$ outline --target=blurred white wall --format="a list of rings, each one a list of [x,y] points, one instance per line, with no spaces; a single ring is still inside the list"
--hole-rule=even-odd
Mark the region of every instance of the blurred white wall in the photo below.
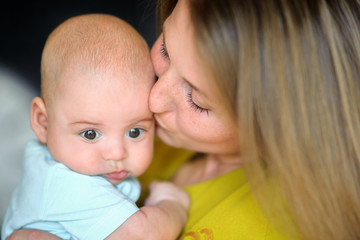
[[[25,145],[27,141],[36,137],[31,128],[29,119],[30,113],[30,105],[32,98],[38,94],[38,93],[28,86],[24,80],[20,76],[13,72],[0,66],[0,124],[1,128],[0,133],[0,215],[0,227],[2,222],[12,193],[14,189],[21,180],[22,172],[22,162]]]

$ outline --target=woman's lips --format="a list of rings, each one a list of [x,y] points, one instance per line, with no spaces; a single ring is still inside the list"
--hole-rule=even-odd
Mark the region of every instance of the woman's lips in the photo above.
[[[114,172],[106,174],[106,177],[110,179],[117,180],[122,180],[128,177],[128,172],[126,171],[121,171],[117,172]]]

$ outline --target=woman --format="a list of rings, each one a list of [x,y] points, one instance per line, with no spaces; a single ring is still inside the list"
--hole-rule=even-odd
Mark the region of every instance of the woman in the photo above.
[[[173,181],[187,189],[192,201],[188,222],[181,239],[360,239],[360,176],[360,104],[360,10],[359,2],[352,0],[326,0],[300,1],[280,0],[254,1],[240,0],[180,0],[162,2],[163,32],[152,48],[152,58],[156,74],[159,78],[152,91],[150,98],[150,108],[155,114],[158,137],[169,145],[204,153],[183,164],[174,176]],[[168,154],[157,148],[158,158],[144,179],[151,179],[161,164],[159,160]],[[163,163],[169,171],[175,170],[172,163]],[[168,171],[164,176],[171,176]]]
[[[280,219],[270,219],[293,239],[298,234],[305,239],[360,239],[360,189],[359,185],[360,155],[359,149],[360,133],[360,58],[359,3],[354,1],[192,1],[178,1],[174,10],[164,23],[163,34],[152,49],[153,64],[159,79],[153,88],[149,104],[158,122],[157,135],[168,144],[207,153],[204,157],[183,166],[174,179],[178,184],[188,186],[214,178],[232,171],[241,165],[246,169],[254,191],[269,217],[282,213]],[[190,189],[193,205],[202,198],[195,199]],[[193,206],[186,232],[193,223],[191,217]],[[167,2],[169,11],[175,4]],[[223,218],[216,218],[220,226]],[[238,236],[243,236],[239,229]]]

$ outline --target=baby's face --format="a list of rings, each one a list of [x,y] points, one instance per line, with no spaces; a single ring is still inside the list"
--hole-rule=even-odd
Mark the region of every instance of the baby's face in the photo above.
[[[121,71],[110,74],[106,73],[86,74],[73,73],[62,76],[51,109],[48,109],[48,129],[47,144],[53,157],[75,171],[83,174],[103,176],[113,184],[117,184],[129,176],[139,176],[146,170],[151,161],[153,153],[154,124],[153,116],[148,107],[148,97],[154,82],[154,76],[152,70],[137,74],[127,74]]]

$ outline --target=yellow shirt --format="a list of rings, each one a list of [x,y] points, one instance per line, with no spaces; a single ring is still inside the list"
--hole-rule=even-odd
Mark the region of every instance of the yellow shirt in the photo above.
[[[189,210],[189,218],[187,223],[180,238],[182,240],[208,240],[213,239],[217,240],[221,239],[228,240],[236,239],[247,240],[276,240],[287,239],[276,230],[265,217],[250,191],[250,187],[241,168],[229,173],[202,183],[186,187],[185,190],[189,193],[191,201],[191,206]],[[144,175],[140,177],[140,181],[144,183],[144,188],[152,179],[166,180],[170,179],[182,163],[192,156],[192,152],[171,148],[157,140],[155,141],[155,157],[149,169]]]
[[[211,180],[185,188],[189,194],[191,199],[191,206],[189,212],[189,220],[183,231],[183,234],[180,239],[183,240],[191,240],[200,239],[204,240],[215,239],[233,240],[231,239],[254,240],[273,240],[288,239],[275,229],[265,217],[256,201],[251,193],[249,184],[247,183],[243,169],[238,169],[229,173]]]

